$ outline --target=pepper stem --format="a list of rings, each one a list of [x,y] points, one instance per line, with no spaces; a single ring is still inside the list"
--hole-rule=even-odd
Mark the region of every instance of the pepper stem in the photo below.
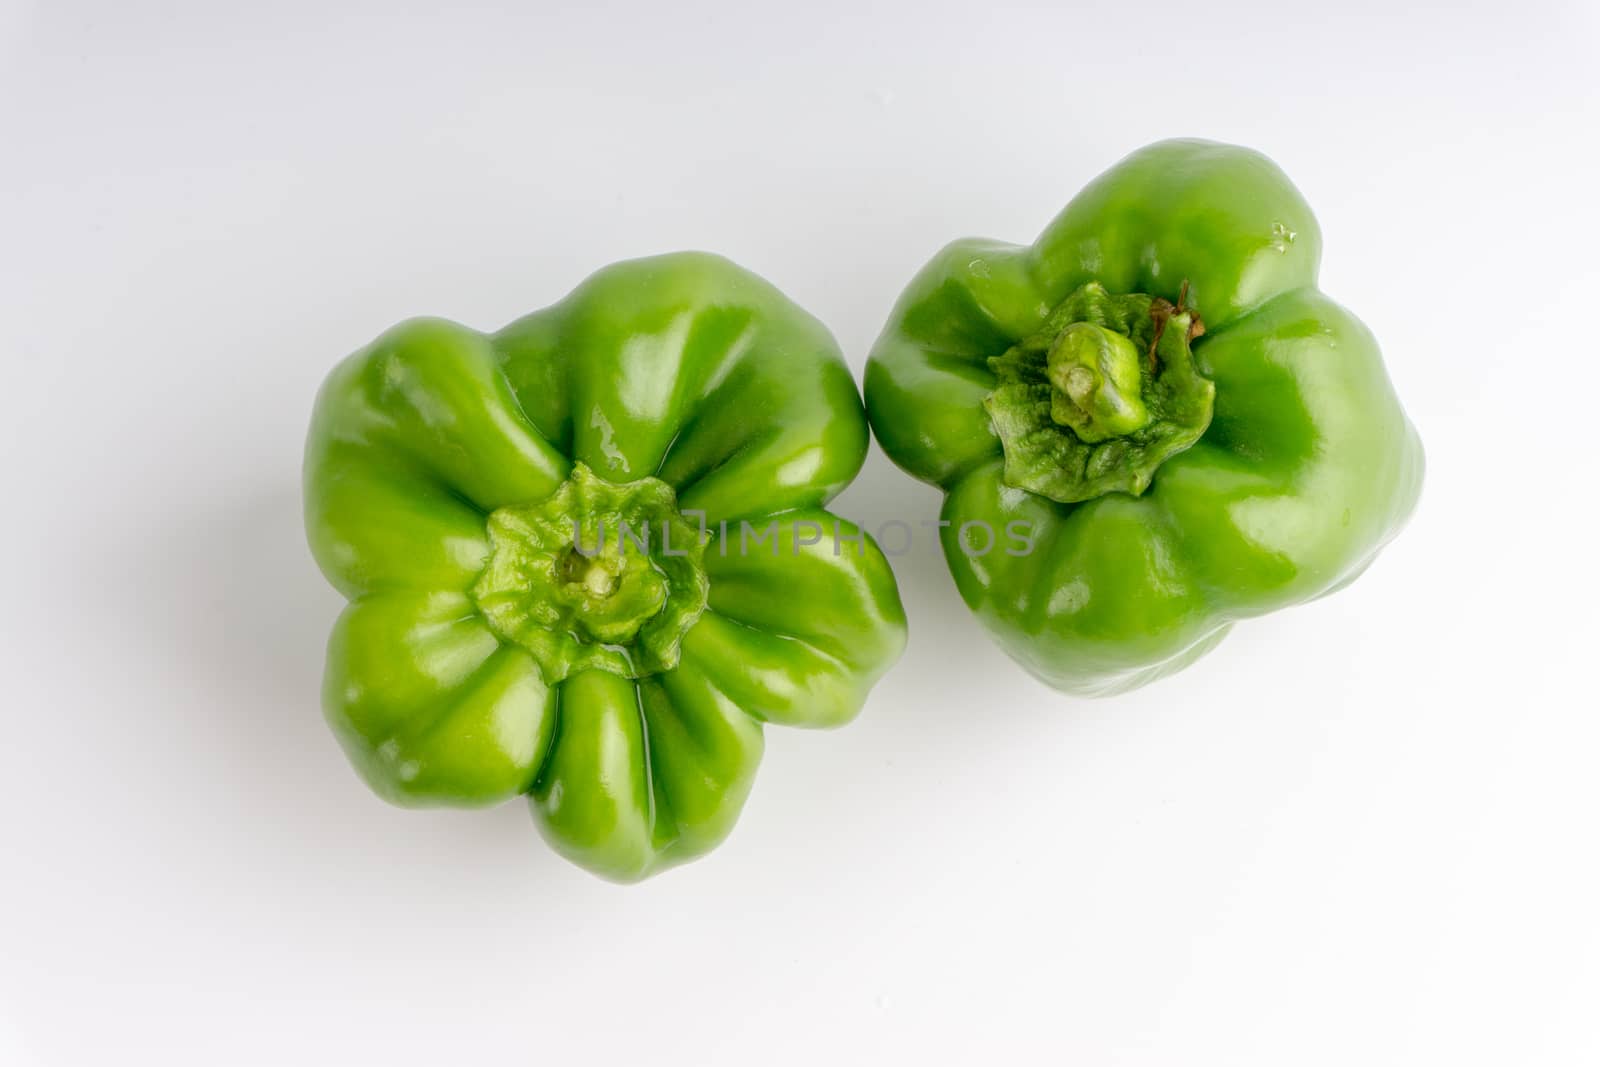
[[[1065,505],[1085,501],[1113,492],[1144,493],[1162,462],[1198,442],[1211,421],[1216,387],[1198,372],[1190,343],[1204,331],[1198,317],[1186,307],[1187,289],[1180,291],[1178,305],[1154,294],[1113,294],[1092,280],[1068,295],[1034,332],[987,362],[997,385],[982,401],[1004,452],[1004,482]]]
[[[503,506],[489,515],[487,526],[493,552],[471,593],[490,629],[503,640],[522,646],[534,657],[547,684],[555,684],[578,670],[602,669],[632,679],[672,669],[679,660],[681,639],[706,607],[708,583],[703,564],[704,544],[699,530],[678,511],[675,493],[667,483],[648,477],[617,485],[601,479],[577,462],[566,482],[544,501]],[[622,531],[659,529],[660,541],[635,542]]]
[[[1152,418],[1142,399],[1142,372],[1139,351],[1128,337],[1089,322],[1072,323],[1063,330],[1047,353],[1047,377],[1051,387],[1051,420],[1072,430],[1081,440],[1091,444],[1130,434],[1148,425]]]

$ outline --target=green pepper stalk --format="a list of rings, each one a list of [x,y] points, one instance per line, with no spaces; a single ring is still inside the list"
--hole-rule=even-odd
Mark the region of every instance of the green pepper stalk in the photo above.
[[[1005,481],[1062,503],[1087,500],[1111,491],[1142,493],[1163,461],[1189,447],[1202,436],[1212,416],[1215,387],[1196,371],[1188,342],[1204,330],[1193,313],[1158,297],[1142,294],[1111,295],[1099,284],[1090,281],[1057,306],[1040,329],[987,362],[997,387],[982,401],[1005,451]]]

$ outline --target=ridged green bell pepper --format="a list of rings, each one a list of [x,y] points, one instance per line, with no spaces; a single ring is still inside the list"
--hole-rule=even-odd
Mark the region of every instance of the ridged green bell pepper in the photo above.
[[[355,766],[379,795],[401,804],[487,805],[526,793],[537,824],[556,850],[602,876],[627,882],[704,853],[731,831],[763,751],[763,723],[825,728],[847,722],[905,645],[906,625],[891,569],[870,536],[822,509],[859,471],[869,436],[858,391],[829,331],[765,282],[717,256],[681,253],[604,268],[562,301],[488,336],[448,321],[418,318],[395,327],[333,369],[316,402],[303,469],[309,544],[327,579],[351,600],[329,642],[324,698],[327,717]]]
[[[946,490],[940,541],[961,596],[1007,652],[1042,680],[1066,691],[1101,693],[1130,689],[1184,667],[1218,643],[1234,622],[1326,594],[1357,577],[1409,516],[1420,493],[1424,451],[1392,388],[1373,337],[1355,317],[1316,289],[1321,237],[1306,202],[1272,161],[1247,149],[1199,141],[1167,141],[1137,151],[1081,191],[1030,247],[967,239],[948,246],[909,284],[870,356],[864,385],[871,426],[890,458],[913,475]],[[1030,551],[980,551],[1007,528],[1027,531]]]

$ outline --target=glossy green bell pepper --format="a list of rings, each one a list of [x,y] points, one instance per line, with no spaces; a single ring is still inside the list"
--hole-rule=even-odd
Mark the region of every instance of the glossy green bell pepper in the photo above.
[[[395,327],[333,369],[317,399],[304,461],[304,499],[309,542],[323,573],[350,601],[329,642],[324,698],[327,717],[355,766],[379,795],[401,804],[487,805],[524,793],[542,833],[566,857],[612,880],[631,881],[708,851],[732,829],[763,751],[763,723],[825,728],[847,722],[905,645],[906,626],[891,568],[869,536],[823,509],[861,467],[869,434],[857,388],[828,330],[759,278],[716,256],[680,253],[604,268],[562,301],[488,336],[448,321],[420,318]]]
[[[1321,237],[1306,202],[1272,161],[1247,149],[1191,140],[1156,143],[1126,158],[1082,191],[1029,247],[966,239],[947,246],[908,286],[869,358],[864,393],[873,430],[890,457],[911,474],[946,490],[940,541],[960,595],[1006,651],[1046,683],[1071,692],[1102,693],[1130,689],[1182,668],[1218,643],[1234,621],[1321,596],[1354,579],[1401,527],[1419,496],[1424,464],[1421,443],[1396,398],[1373,337],[1355,317],[1316,289]],[[1024,530],[1016,551],[996,547],[995,530]]]

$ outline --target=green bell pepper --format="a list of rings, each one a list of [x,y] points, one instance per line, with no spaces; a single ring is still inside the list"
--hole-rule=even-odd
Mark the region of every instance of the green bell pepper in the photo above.
[[[1321,236],[1306,202],[1272,161],[1247,149],[1189,140],[1157,143],[1130,155],[1083,190],[1029,247],[967,239],[950,244],[910,283],[869,357],[864,391],[872,428],[889,457],[913,475],[945,489],[940,538],[960,595],[1006,651],[1040,679],[1067,692],[1103,693],[1130,689],[1180,669],[1219,643],[1233,622],[1326,594],[1355,578],[1403,525],[1419,495],[1424,465],[1421,443],[1397,401],[1373,337],[1355,317],[1316,289]],[[997,530],[1022,531],[1026,550],[995,547]]]
[[[708,851],[732,829],[763,751],[763,723],[822,728],[847,722],[905,645],[906,625],[891,569],[870,536],[822,508],[861,468],[869,435],[857,388],[828,330],[765,282],[717,256],[680,254],[617,264],[598,272],[562,301],[488,336],[448,321],[420,318],[395,327],[333,369],[317,399],[304,460],[304,497],[309,543],[326,578],[351,601],[331,634],[324,689],[326,715],[356,768],[379,795],[399,804],[487,805],[525,793],[540,831],[566,857],[612,880],[631,881]]]

